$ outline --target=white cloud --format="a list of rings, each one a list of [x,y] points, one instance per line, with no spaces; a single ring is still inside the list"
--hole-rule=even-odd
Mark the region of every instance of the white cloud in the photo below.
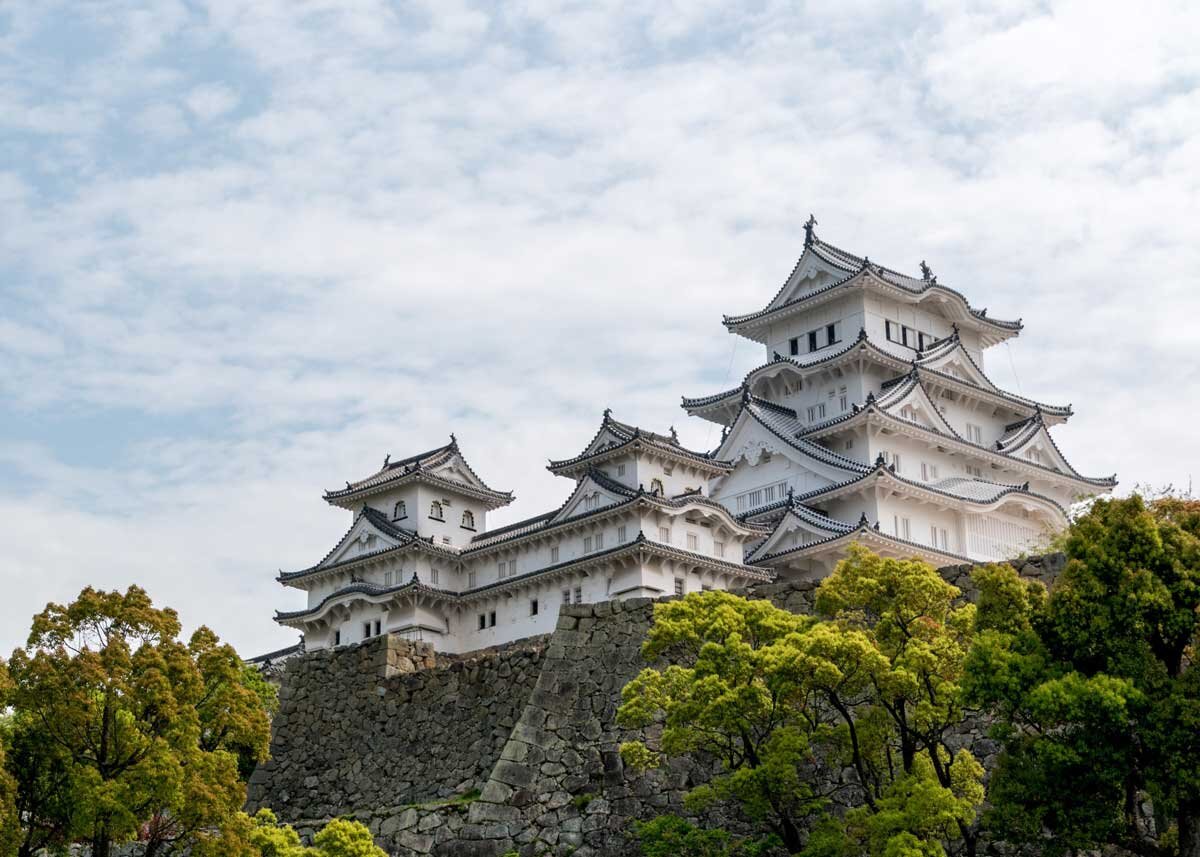
[[[69,599],[85,581],[113,587],[135,579],[193,623],[208,622],[247,651],[288,642],[269,614],[297,601],[271,581],[276,568],[303,567],[322,555],[347,522],[319,501],[319,491],[456,433],[485,479],[520,496],[507,520],[557,505],[567,487],[541,469],[546,457],[573,455],[592,434],[602,409],[661,428],[675,422],[686,443],[712,445],[715,429],[681,414],[677,398],[728,388],[764,358],[758,346],[725,336],[719,316],[762,306],[800,253],[801,221],[815,210],[826,238],[908,270],[922,258],[996,316],[1024,316],[1022,340],[987,356],[996,381],[1044,399],[1073,401],[1078,415],[1059,435],[1081,471],[1120,474],[1127,483],[1181,481],[1197,466],[1190,439],[1200,385],[1188,319],[1200,311],[1194,219],[1200,176],[1196,55],[1181,41],[1195,29],[1189,5],[1149,4],[1135,17],[1110,4],[873,4],[804,15],[770,2],[735,17],[726,5],[525,2],[504,7],[434,3],[399,14],[390,3],[211,2],[201,9],[110,4],[99,34],[69,62],[42,54],[55,17],[25,4],[0,47],[13,73],[0,75],[0,151],[15,153],[0,180],[0,391],[16,428],[0,436],[0,532],[13,547],[0,561],[7,645],[47,599]],[[87,439],[38,436],[19,427],[96,417],[98,454],[80,456]]]

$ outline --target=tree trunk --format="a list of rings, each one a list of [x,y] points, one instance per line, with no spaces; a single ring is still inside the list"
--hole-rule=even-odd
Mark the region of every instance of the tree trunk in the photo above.
[[[1179,857],[1200,857],[1200,797],[1181,800],[1177,816],[1179,847]]]
[[[98,828],[92,838],[91,844],[92,850],[91,857],[110,857],[110,850],[111,840],[107,832],[104,828]]]
[[[779,816],[779,832],[785,847],[789,854],[796,854],[802,850],[802,843],[799,831],[791,818],[785,815]]]

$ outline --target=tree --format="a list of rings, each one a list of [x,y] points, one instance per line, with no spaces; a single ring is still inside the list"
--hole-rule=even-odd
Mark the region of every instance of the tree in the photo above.
[[[688,796],[693,807],[717,799],[738,802],[751,817],[765,822],[791,852],[800,849],[802,820],[823,806],[824,799],[800,778],[801,767],[811,759],[810,740],[815,729],[802,688],[791,671],[795,642],[812,621],[780,610],[765,601],[749,601],[722,591],[695,593],[681,600],[654,605],[654,622],[642,652],[650,661],[669,652],[676,663],[662,670],[647,668],[624,688],[617,722],[630,727],[643,727],[662,717],[661,751],[669,756],[708,752],[723,763],[724,771]],[[657,765],[658,756],[639,741],[621,746],[622,755],[634,768]]]
[[[16,800],[16,782],[4,767],[5,757],[4,742],[0,742],[0,857],[7,857],[15,852],[20,836]],[[13,687],[3,660],[0,658],[0,711],[6,707]]]
[[[694,807],[713,800],[735,801],[751,818],[764,820],[793,853],[805,845],[805,831],[835,796],[859,807],[846,815],[822,818],[809,839],[809,854],[903,854],[915,842],[924,854],[941,854],[943,841],[962,840],[972,852],[977,834],[977,811],[983,799],[982,768],[967,750],[952,748],[951,732],[961,721],[960,682],[974,627],[974,607],[955,605],[958,592],[925,563],[883,559],[857,546],[818,590],[817,605],[823,620],[793,615],[762,601],[749,601],[721,592],[702,593],[655,606],[655,621],[643,650],[648,658],[668,657],[672,665],[644,670],[624,690],[618,721],[633,728],[662,720],[661,752],[669,757],[705,751],[721,761],[724,769],[708,784],[692,790],[687,799]],[[656,765],[659,756],[639,741],[621,747],[628,764],[636,766]],[[849,765],[857,783],[849,790],[813,773],[820,766],[836,770]]]
[[[908,813],[919,800],[924,809],[906,830],[924,840],[936,829],[940,840],[961,838],[966,854],[975,854],[978,827],[975,810],[983,801],[982,768],[967,748],[955,748],[954,736],[965,718],[960,694],[965,663],[975,629],[976,605],[957,603],[961,592],[942,578],[933,567],[922,561],[884,558],[856,545],[817,590],[816,608],[829,629],[848,639],[859,638],[876,659],[866,676],[869,686],[854,701],[833,686],[825,687],[826,696],[841,716],[851,739],[851,759],[862,783],[875,830],[883,817],[896,818],[897,801],[904,802]],[[859,746],[859,725],[881,721],[874,734],[874,757]],[[890,810],[873,804],[886,799]],[[873,846],[870,853],[883,853]]]
[[[217,832],[200,835],[195,842],[194,851],[196,857],[387,857],[385,852],[375,845],[368,829],[359,822],[347,819],[334,819],[315,835],[312,848],[304,847],[297,832],[289,825],[279,823],[271,810],[261,809],[252,817],[240,811],[226,818]]]
[[[245,677],[235,653],[202,628],[187,646],[178,640],[180,626],[174,610],[155,608],[144,591],[134,585],[124,593],[85,589],[71,605],[50,604],[35,619],[26,647],[15,651],[11,660],[16,747],[23,748],[18,802],[32,811],[26,833],[27,847],[79,837],[90,839],[93,857],[107,857],[111,843],[143,835],[148,856],[236,813],[246,795],[238,769],[238,753],[265,756],[268,728],[263,699]]]
[[[1193,667],[1200,612],[1200,502],[1167,496],[1150,502],[1136,496],[1098,501],[1072,523],[1061,544],[1069,562],[1047,596],[1023,594],[1013,577],[983,581],[991,600],[980,602],[980,634],[968,662],[967,695],[992,709],[1006,729],[1006,749],[994,779],[992,825],[1011,841],[1041,841],[1049,852],[1093,848],[1112,843],[1144,855],[1178,854],[1200,857],[1200,675]]]

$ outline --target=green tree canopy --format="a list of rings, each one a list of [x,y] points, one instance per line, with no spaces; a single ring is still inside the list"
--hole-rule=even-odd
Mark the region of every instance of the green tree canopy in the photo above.
[[[799,617],[763,601],[751,601],[723,592],[700,593],[655,606],[655,621],[643,650],[647,658],[668,660],[668,666],[647,668],[624,689],[618,721],[631,728],[662,722],[660,753],[671,756],[705,752],[721,760],[723,772],[688,796],[693,807],[715,799],[737,803],[751,818],[764,820],[793,853],[804,845],[806,829],[823,816],[837,785],[819,792],[814,769],[821,765],[854,771],[859,809],[822,819],[809,843],[810,854],[902,854],[915,841],[927,854],[942,854],[942,842],[961,841],[969,853],[975,846],[978,808],[983,801],[982,768],[967,750],[952,748],[951,730],[962,721],[961,684],[975,625],[975,607],[956,605],[958,591],[922,562],[884,559],[856,546],[817,592],[818,617]],[[657,764],[660,755],[639,741],[621,747],[627,762],[638,767]]]
[[[1168,497],[1149,502],[1137,496],[1097,501],[1071,525],[1062,542],[1069,561],[1048,596],[1032,593],[1011,575],[981,581],[984,594],[979,605],[981,633],[968,662],[967,696],[991,707],[1008,727],[1008,745],[995,779],[991,820],[998,833],[1014,841],[1040,841],[1052,853],[1117,844],[1144,855],[1178,854],[1200,857],[1200,678],[1193,666],[1200,604],[1200,502]]]
[[[51,604],[35,618],[26,647],[13,653],[10,666],[14,684],[12,738],[17,764],[18,803],[25,809],[24,852],[82,837],[90,840],[94,857],[107,857],[111,843],[143,835],[150,855],[165,845],[188,839],[196,830],[219,823],[238,809],[246,797],[238,757],[265,759],[269,730],[265,698],[248,680],[235,653],[206,629],[198,630],[188,645],[179,641],[180,621],[173,610],[155,608],[144,591],[134,585],[124,593],[86,589],[69,605]]]

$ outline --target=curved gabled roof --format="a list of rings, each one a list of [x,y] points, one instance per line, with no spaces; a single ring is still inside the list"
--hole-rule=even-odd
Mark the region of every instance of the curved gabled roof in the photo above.
[[[978,507],[991,507],[1002,501],[1007,496],[1018,495],[1044,503],[1065,517],[1067,513],[1056,500],[1031,490],[1028,483],[1015,485],[968,477],[949,477],[930,482],[924,482],[899,475],[880,456],[868,473],[845,481],[796,495],[791,498],[793,506],[800,506],[857,487],[865,487],[881,480],[893,482],[908,489],[954,499]]]
[[[566,460],[551,460],[547,466],[550,471],[560,475],[572,475],[590,467],[596,461],[640,447],[646,447],[672,458],[690,463],[714,473],[724,473],[732,469],[732,464],[715,458],[711,453],[698,452],[682,447],[672,428],[670,436],[644,430],[639,427],[616,420],[611,415],[611,410],[606,409],[599,428],[580,454]],[[599,443],[607,434],[612,439],[607,443]]]
[[[324,499],[334,505],[343,505],[415,481],[424,482],[482,500],[494,509],[512,502],[514,498],[511,492],[499,492],[487,486],[465,459],[455,438],[452,434],[449,444],[394,462],[386,457],[382,467],[374,473],[356,482],[347,482],[345,488],[325,492]],[[456,461],[466,473],[471,482],[448,478],[434,471]]]
[[[792,409],[750,395],[748,391],[743,391],[741,407],[733,422],[735,426],[744,413],[788,446],[809,458],[843,471],[861,473],[870,470],[866,465],[840,455],[818,444],[800,436],[805,428]],[[722,449],[732,436],[733,431],[723,440]]]
[[[290,621],[316,618],[336,601],[347,596],[356,595],[387,598],[405,592],[419,592],[448,600],[454,600],[458,595],[451,591],[426,585],[415,574],[408,582],[393,586],[385,586],[367,582],[354,582],[331,593],[315,606],[295,611],[277,611],[274,618],[277,623],[284,624]]]
[[[949,560],[953,563],[970,563],[975,561],[965,556],[882,532],[878,527],[878,522],[873,526],[864,517],[849,532],[842,534],[833,534],[827,538],[800,545],[784,550],[756,557],[748,564],[770,567],[784,559],[810,553],[821,553],[837,549],[859,541],[869,546],[874,544],[889,548],[896,551]]]
[[[968,320],[983,329],[989,329],[1001,339],[1014,335],[1023,328],[1020,320],[1011,321],[994,319],[987,316],[987,309],[974,309],[963,294],[937,282],[936,277],[917,279],[886,267],[874,264],[865,256],[858,256],[812,236],[788,279],[768,305],[759,311],[724,317],[724,325],[733,330],[797,308],[818,297],[850,285],[861,278],[866,278],[894,288],[919,300],[928,295],[940,295],[959,303],[963,321]],[[796,272],[809,254],[845,274],[827,285],[796,296],[788,300],[781,301]]]
[[[811,436],[861,423],[874,416],[892,422],[898,426],[917,429],[943,439],[969,448],[985,458],[998,459],[1018,467],[1030,468],[1060,479],[1074,480],[1092,487],[1104,489],[1114,487],[1117,483],[1116,475],[1109,477],[1084,477],[1072,468],[1067,471],[1062,471],[1025,459],[1017,457],[997,448],[974,443],[951,429],[950,434],[906,419],[890,410],[890,406],[896,405],[912,387],[905,385],[895,388],[879,400],[869,393],[865,406],[854,405],[851,412],[803,429],[802,434]],[[911,385],[919,385],[921,380],[915,376],[908,379]]]

